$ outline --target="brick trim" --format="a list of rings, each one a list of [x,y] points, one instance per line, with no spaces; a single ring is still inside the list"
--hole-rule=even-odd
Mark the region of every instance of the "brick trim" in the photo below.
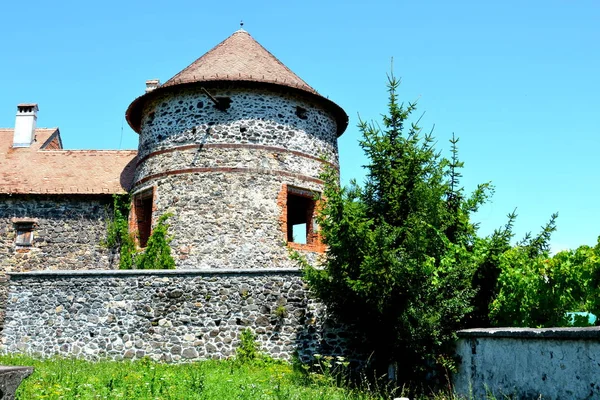
[[[141,185],[151,180],[173,175],[198,173],[224,172],[229,173],[240,173],[267,174],[295,178],[319,184],[325,183],[320,179],[300,174],[278,170],[271,170],[255,168],[229,167],[201,167],[199,168],[192,168],[172,170],[147,176],[136,182],[133,186]]]
[[[135,199],[142,197],[151,197],[152,201],[151,213],[150,230],[151,235],[154,226],[154,222],[156,218],[157,204],[157,186],[152,186],[132,195],[131,201],[130,212],[128,217],[129,233],[134,235],[134,240],[136,247],[141,248],[140,243],[140,239],[139,226],[137,218],[138,206]],[[152,193],[149,196],[148,193]]]
[[[284,183],[280,192],[277,198],[277,204],[280,210],[280,215],[279,222],[281,229],[283,239],[289,248],[296,250],[325,253],[326,249],[326,245],[322,242],[322,237],[319,231],[314,232],[310,226],[306,244],[297,243],[288,241],[288,206],[287,202],[288,196],[288,192],[294,193],[295,191],[289,189],[301,189]],[[313,212],[314,214],[321,207],[321,200],[317,200]],[[309,193],[314,191],[306,189]]]
[[[137,161],[136,167],[140,165],[148,159],[153,157],[159,155],[176,151],[204,148],[231,149],[253,149],[269,151],[280,153],[289,153],[301,157],[321,162],[328,165],[337,170],[339,170],[339,166],[328,161],[325,161],[320,158],[301,152],[273,146],[269,146],[249,144],[237,144],[215,143],[213,144],[201,144],[187,145],[170,148],[156,151],[148,154]]]

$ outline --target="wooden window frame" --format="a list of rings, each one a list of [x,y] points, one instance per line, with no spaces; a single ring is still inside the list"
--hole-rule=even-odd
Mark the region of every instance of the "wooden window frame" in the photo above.
[[[34,243],[34,233],[36,222],[35,220],[27,219],[14,219],[13,223],[15,231],[15,246],[18,248],[22,248],[27,249],[32,247]]]

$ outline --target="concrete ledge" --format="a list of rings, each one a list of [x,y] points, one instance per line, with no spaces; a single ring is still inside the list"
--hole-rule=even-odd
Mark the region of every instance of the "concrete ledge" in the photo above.
[[[534,339],[543,339],[586,340],[600,340],[600,327],[580,327],[578,328],[488,328],[479,328],[463,330],[457,332],[458,338],[480,338],[484,337],[503,338]]]
[[[600,327],[590,327],[588,328],[548,328],[544,329],[516,328],[471,329],[458,332],[459,338],[456,345],[456,351],[461,360],[458,371],[454,376],[454,386],[456,393],[470,399],[485,399],[490,392],[497,399],[537,399],[552,400],[575,399],[600,399]]]
[[[15,393],[22,381],[24,379],[33,373],[33,367],[7,366],[0,366],[0,400],[11,400],[15,399]]]
[[[294,268],[262,268],[260,269],[215,269],[161,270],[53,270],[22,272],[11,272],[7,273],[11,280],[25,279],[30,278],[59,278],[82,277],[88,278],[117,277],[156,276],[204,276],[227,275],[246,275],[250,276],[263,275],[302,275],[302,270]]]

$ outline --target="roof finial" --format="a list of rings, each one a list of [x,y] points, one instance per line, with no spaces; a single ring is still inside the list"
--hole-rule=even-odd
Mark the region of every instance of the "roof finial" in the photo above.
[[[245,30],[243,28],[244,23],[242,19],[240,22],[240,30],[239,28],[237,32],[245,32]]]

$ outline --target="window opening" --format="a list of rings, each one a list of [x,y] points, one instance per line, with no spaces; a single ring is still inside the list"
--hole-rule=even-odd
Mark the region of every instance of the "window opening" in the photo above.
[[[316,202],[314,198],[315,194],[311,191],[292,188],[288,187],[287,200],[287,238],[288,242],[292,242],[300,244],[309,244],[313,243],[316,224],[314,221],[314,214]]]
[[[295,112],[298,118],[305,120],[308,118],[307,115],[307,111],[305,108],[298,106],[296,108],[296,112]]]
[[[153,194],[151,189],[135,196],[135,215],[137,226],[139,242],[140,247],[146,247],[149,238],[151,233],[152,225]]]
[[[29,247],[33,245],[33,234],[34,222],[25,222],[23,223],[15,223],[16,237],[15,244],[19,247]]]

